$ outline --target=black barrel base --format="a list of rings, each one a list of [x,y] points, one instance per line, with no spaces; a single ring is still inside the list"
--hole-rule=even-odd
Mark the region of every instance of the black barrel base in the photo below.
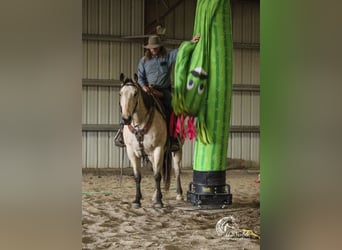
[[[233,195],[230,192],[230,186],[227,184],[223,186],[221,185],[217,186],[213,185],[209,186],[206,186],[202,184],[196,184],[191,182],[189,185],[189,190],[187,193],[187,201],[191,203],[201,209],[215,209],[226,208],[232,204]]]

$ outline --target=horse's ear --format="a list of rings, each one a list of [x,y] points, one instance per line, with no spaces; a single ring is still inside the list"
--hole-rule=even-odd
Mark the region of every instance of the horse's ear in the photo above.
[[[138,77],[136,73],[134,75],[134,82],[137,83],[138,83]]]
[[[121,73],[120,76],[120,80],[123,84],[124,80],[124,76],[125,77],[123,73]]]

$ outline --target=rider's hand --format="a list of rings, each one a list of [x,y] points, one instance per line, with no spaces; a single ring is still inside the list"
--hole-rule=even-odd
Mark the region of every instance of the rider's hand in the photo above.
[[[144,85],[143,87],[142,85],[142,89],[144,90],[144,92],[148,93],[150,91],[149,87]]]

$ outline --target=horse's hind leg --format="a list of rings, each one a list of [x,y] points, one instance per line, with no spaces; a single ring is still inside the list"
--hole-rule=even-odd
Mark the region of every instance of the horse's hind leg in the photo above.
[[[176,200],[183,200],[183,192],[181,184],[180,176],[181,170],[181,163],[182,151],[178,151],[173,153],[173,165],[175,173],[176,181],[176,191],[177,193]]]

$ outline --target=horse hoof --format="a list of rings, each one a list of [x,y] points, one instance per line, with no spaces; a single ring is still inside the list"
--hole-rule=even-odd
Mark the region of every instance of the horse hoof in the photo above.
[[[137,209],[141,207],[141,204],[139,203],[132,203],[132,208]]]
[[[153,208],[154,208],[158,209],[163,208],[163,204],[161,203],[155,203],[154,205],[153,203]]]
[[[182,195],[177,195],[176,198],[177,201],[183,201],[184,200]]]

